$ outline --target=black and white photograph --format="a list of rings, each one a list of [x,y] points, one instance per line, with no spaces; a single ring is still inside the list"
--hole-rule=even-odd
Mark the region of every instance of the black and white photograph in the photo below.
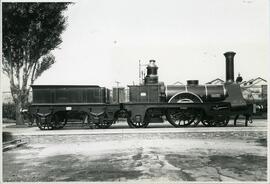
[[[1,182],[6,183],[28,182],[95,183],[232,183],[256,183],[265,184],[269,182],[268,165],[268,92],[270,48],[270,19],[269,12],[270,4],[268,0],[72,0],[44,1],[22,0],[3,0],[1,4],[1,99],[1,122],[2,139]]]

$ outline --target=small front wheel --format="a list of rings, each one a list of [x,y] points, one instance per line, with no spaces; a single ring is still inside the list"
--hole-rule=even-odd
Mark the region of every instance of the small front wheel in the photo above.
[[[139,128],[145,128],[149,125],[150,121],[150,115],[149,117],[148,113],[146,113],[144,118],[143,120],[137,119],[136,120],[136,116],[132,118],[130,117],[127,118],[127,121],[130,127]]]

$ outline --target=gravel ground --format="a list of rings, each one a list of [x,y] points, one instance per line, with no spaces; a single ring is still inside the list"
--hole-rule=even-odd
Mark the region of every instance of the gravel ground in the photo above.
[[[267,149],[266,144],[267,131],[250,131],[232,132],[228,131],[226,132],[189,132],[133,133],[104,134],[76,135],[56,135],[36,136],[26,135],[21,138],[29,143],[25,146],[11,150],[3,153],[3,181],[9,181],[40,182],[53,181],[147,181],[157,182],[180,181],[267,181]]]

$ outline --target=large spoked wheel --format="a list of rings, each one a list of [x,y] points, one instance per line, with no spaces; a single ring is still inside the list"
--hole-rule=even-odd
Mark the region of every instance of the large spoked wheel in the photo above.
[[[55,115],[54,113],[53,124],[53,129],[62,129],[67,123],[67,119],[64,115],[57,113]]]
[[[202,121],[203,117],[204,116],[202,111],[198,110],[194,112],[195,117],[194,120],[189,126],[196,127],[197,127],[200,122]]]
[[[146,112],[144,119],[145,120],[139,121],[135,121],[137,120],[133,119],[130,117],[127,118],[127,121],[130,127],[135,128],[145,128],[149,125],[150,121],[150,118],[148,114]]]
[[[97,127],[102,129],[106,129],[110,127],[113,123],[115,121],[111,120],[104,120],[100,122],[101,123],[96,124]]]
[[[186,111],[185,113],[185,111],[169,109],[166,114],[166,117],[170,124],[171,124],[175,127],[186,127],[190,125],[196,119],[196,115],[193,113]]]
[[[52,115],[51,115],[44,117],[39,117],[41,116],[36,117],[36,121],[37,125],[38,126],[40,130],[52,130],[53,128]]]
[[[191,126],[195,127],[198,125],[202,118],[202,113],[198,110],[192,109],[194,110],[182,110],[168,109],[166,113],[166,117],[170,124],[171,124],[175,127],[184,127]],[[189,103],[201,103],[203,102],[201,98],[200,97],[190,93],[181,93],[174,95],[169,101],[169,103],[184,103],[182,104]]]

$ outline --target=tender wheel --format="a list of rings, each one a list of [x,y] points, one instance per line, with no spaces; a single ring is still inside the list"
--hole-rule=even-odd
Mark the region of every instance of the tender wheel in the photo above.
[[[133,119],[130,117],[127,118],[127,121],[130,127],[135,128],[146,128],[150,122],[150,118],[148,114],[146,112],[144,119],[145,120],[139,121],[135,121],[137,120]]]
[[[101,123],[96,124],[97,127],[102,129],[106,129],[110,127],[114,122],[113,120],[104,120],[100,122]]]
[[[196,115],[190,111],[179,111],[169,109],[166,114],[166,117],[170,124],[171,124],[175,127],[185,127],[191,124],[196,119]]]
[[[40,130],[52,130],[53,128],[52,116],[50,115],[46,117],[36,117],[36,121],[37,125],[38,126]]]
[[[56,113],[54,116],[53,121],[53,129],[62,129],[67,123],[67,119],[64,115]]]
[[[36,123],[36,118],[34,118],[32,114],[28,112],[23,112],[22,115],[24,123],[26,123],[28,126],[29,127],[33,126],[34,123]]]

